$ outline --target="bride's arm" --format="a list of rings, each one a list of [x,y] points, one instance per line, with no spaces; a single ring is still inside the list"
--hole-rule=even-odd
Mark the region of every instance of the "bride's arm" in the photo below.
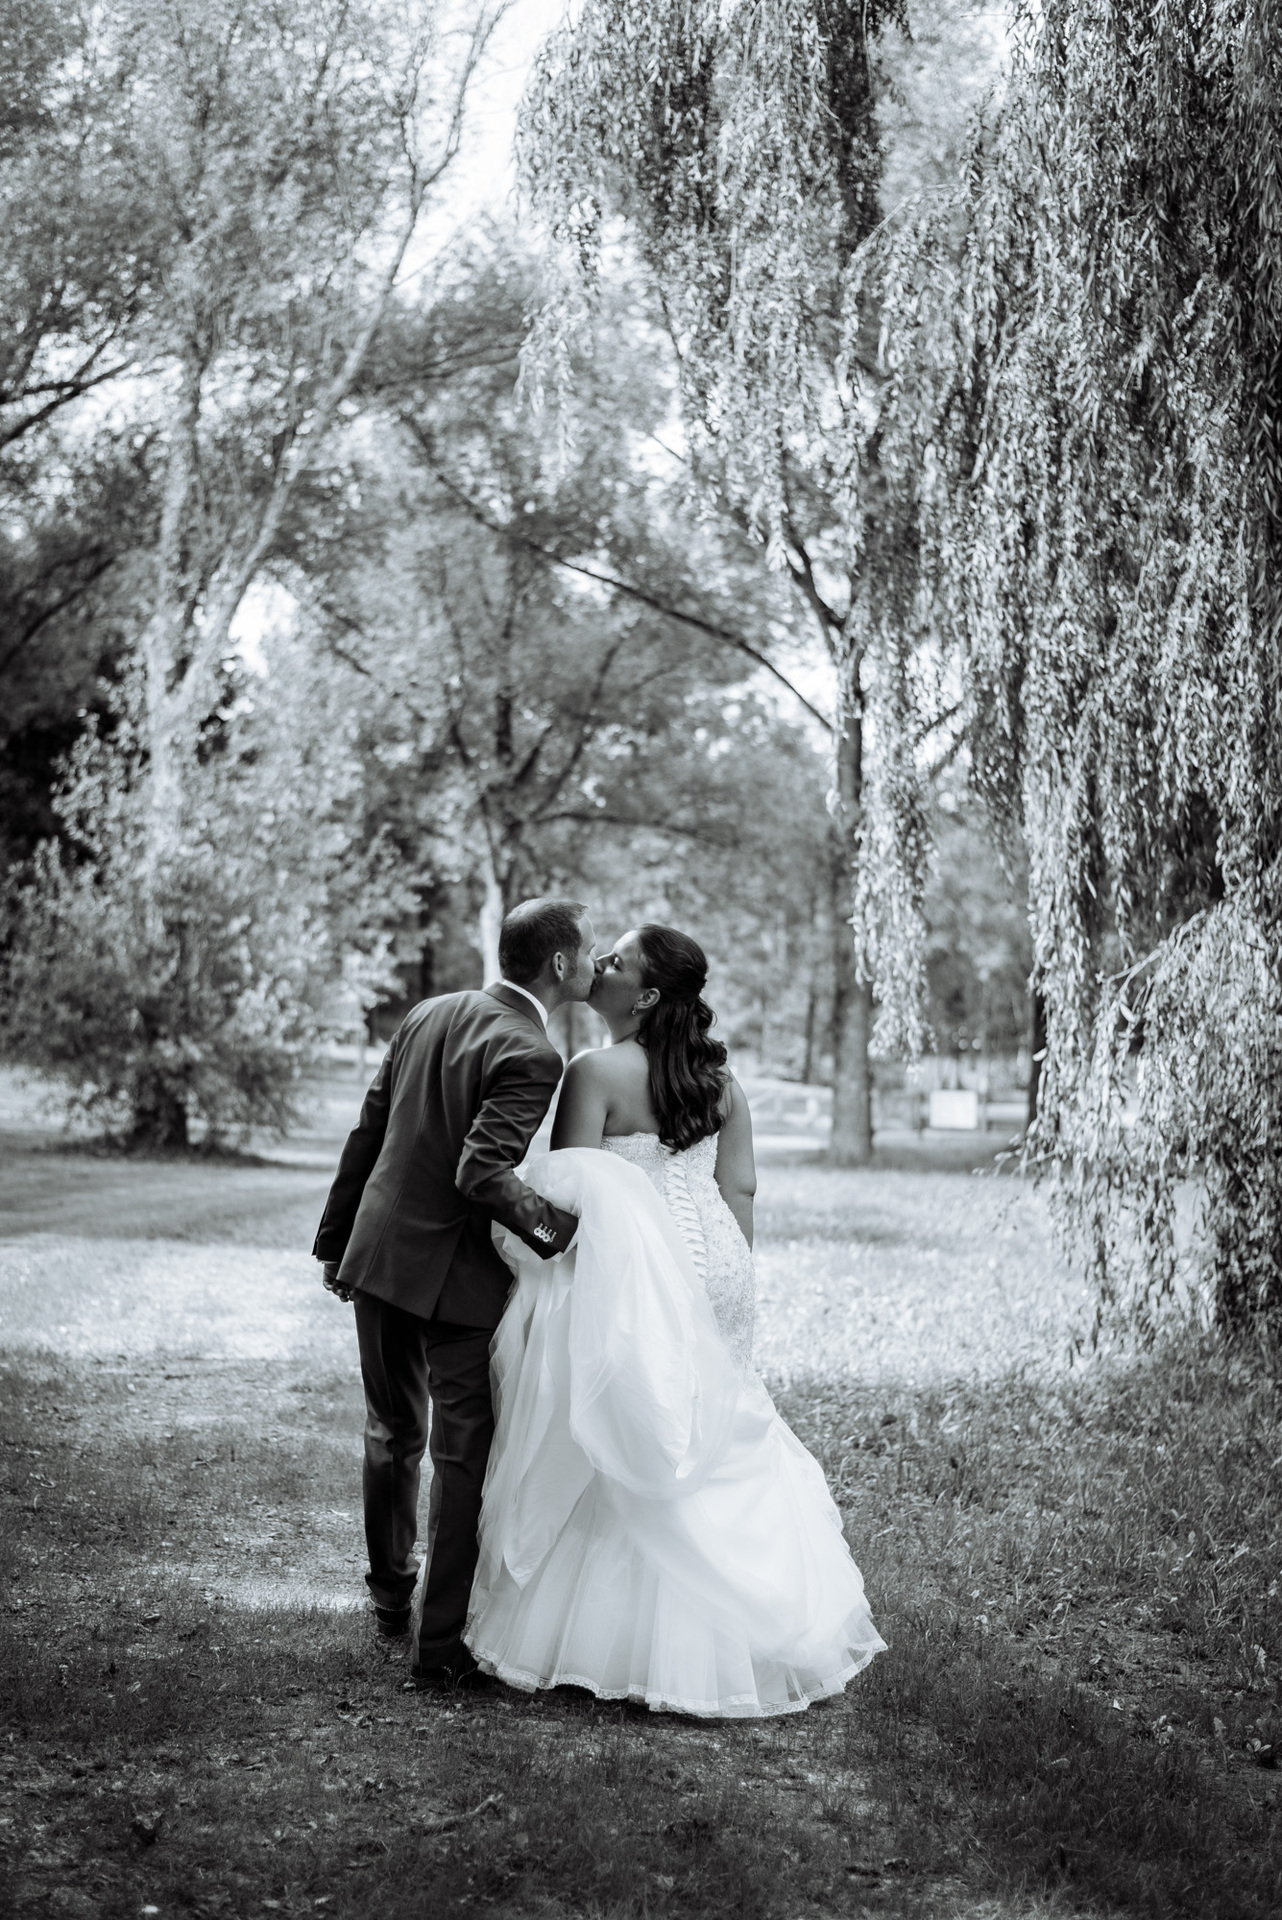
[[[575,1057],[568,1066],[561,1088],[552,1132],[551,1147],[553,1151],[576,1147],[600,1149],[604,1135],[608,1108],[607,1090],[597,1054],[589,1051]]]
[[[715,1178],[723,1198],[739,1225],[749,1248],[753,1243],[753,1200],[757,1186],[751,1118],[746,1097],[732,1076],[729,1082],[729,1104],[718,1137]]]

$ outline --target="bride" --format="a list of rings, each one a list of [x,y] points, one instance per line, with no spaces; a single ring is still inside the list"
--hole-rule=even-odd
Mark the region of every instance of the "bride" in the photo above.
[[[681,932],[650,924],[626,935],[599,966],[590,1002],[608,1023],[614,1045],[578,1056],[566,1071],[549,1154],[529,1165],[525,1176],[546,1198],[581,1218],[572,1251],[551,1270],[511,1234],[499,1241],[518,1278],[491,1352],[497,1427],[486,1480],[477,1566],[465,1638],[482,1669],[522,1689],[574,1684],[606,1697],[702,1716],[753,1716],[795,1711],[840,1689],[883,1648],[820,1468],[780,1418],[751,1362],[755,1286],[750,1248],[755,1175],[748,1103],[708,1032],[714,1016],[701,997],[707,970],[702,949]]]

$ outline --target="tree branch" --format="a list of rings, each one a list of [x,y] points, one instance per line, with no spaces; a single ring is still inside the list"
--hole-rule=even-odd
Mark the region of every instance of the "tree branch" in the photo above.
[[[733,847],[739,844],[739,829],[728,824],[724,829],[711,829],[706,826],[691,826],[665,819],[628,816],[597,810],[562,809],[551,813],[541,813],[535,817],[534,824],[545,825],[563,821],[663,832],[721,847]]]
[[[421,445],[434,478],[478,525],[547,562],[589,579],[649,607],[662,616],[689,627],[744,655],[773,676],[828,732],[832,723],[765,654],[740,634],[679,607],[644,588],[570,558],[506,524],[493,520],[448,473],[438,466],[429,437],[412,415],[402,411],[399,417]]]
[[[791,552],[786,557],[790,574],[815,615],[826,648],[831,655],[834,647],[833,635],[842,631],[843,621],[819,592],[810,556],[793,523],[788,520],[788,542],[798,556],[795,560]]]
[[[324,442],[346,397],[351,392],[394,293],[405,256],[418,225],[424,199],[456,157],[461,137],[465,100],[478,63],[506,4],[481,9],[473,25],[471,38],[457,77],[445,140],[435,162],[423,170],[411,149],[409,130],[418,83],[417,73],[410,89],[410,98],[401,104],[404,145],[409,174],[406,212],[390,257],[380,277],[365,316],[339,368],[321,396],[306,432],[298,435],[277,472],[259,523],[259,530],[238,561],[229,569],[209,631],[212,656],[221,650],[241,602],[276,540],[287,506],[315,448]]]
[[[580,722],[576,742],[545,796],[545,806],[560,795],[580,763],[585,752],[598,702],[613,663],[624,643],[623,637],[619,637],[607,650],[599,666],[586,704],[579,718]]]
[[[928,768],[927,779],[933,782],[957,757],[965,743],[965,734],[957,734],[940,756]]]
[[[336,639],[332,634],[325,634],[325,641],[332,654],[359,674],[377,685],[393,699],[398,701],[423,725],[434,730],[437,723],[420,708],[400,689],[389,684]],[[340,623],[353,633],[364,634],[358,623],[336,608],[322,606],[321,610],[327,617]]]
[[[129,361],[99,371],[91,377],[73,379],[58,383],[52,398],[32,413],[25,414],[8,426],[0,430],[0,447],[8,446],[36,427],[61,408],[101,384],[115,378],[128,370]]]
[[[14,642],[0,658],[0,672],[4,672],[47,623],[82,597],[99,578],[114,565],[117,556],[113,553],[99,558],[85,579],[50,606],[46,608],[22,631]]]
[[[915,744],[920,746],[935,732],[957,716],[964,706],[964,701],[959,699],[932,720],[923,723],[916,736]]]

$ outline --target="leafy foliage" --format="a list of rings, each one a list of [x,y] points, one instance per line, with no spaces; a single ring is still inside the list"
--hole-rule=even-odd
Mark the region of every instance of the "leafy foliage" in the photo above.
[[[983,807],[958,778],[941,783],[931,827],[931,860],[923,907],[928,930],[925,958],[936,1049],[944,1054],[969,1050],[1011,1056],[1029,1039],[1028,985],[1032,960],[1027,905],[1027,873],[1021,844],[999,846]]]
[[[1064,1193],[1104,1293],[1142,1300],[1173,1286],[1181,1186],[1199,1184],[1220,1313],[1232,1324],[1277,1319],[1282,1217],[1282,767],[1276,749],[1282,665],[1282,188],[1282,67],[1275,10],[1251,0],[1213,0],[1187,9],[1058,1],[1020,10],[1009,96],[991,131],[980,131],[961,203],[915,210],[879,257],[892,408],[921,449],[916,515],[929,573],[961,652],[978,780],[1027,837],[1036,971],[1047,1004],[1049,1045],[1037,1146],[1064,1169]]]
[[[26,859],[40,840],[61,831],[52,803],[62,757],[73,748],[90,715],[110,727],[112,687],[125,667],[147,586],[145,549],[154,535],[155,509],[147,436],[105,431],[86,447],[74,448],[52,432],[42,436],[38,458],[11,461],[0,476],[0,494],[9,512],[0,543],[0,870]]]
[[[785,439],[823,440],[831,408],[832,273],[876,222],[877,158],[868,41],[883,19],[903,14],[895,0],[856,10],[821,0],[773,0],[769,5],[636,6],[629,0],[597,0],[549,40],[529,93],[522,131],[523,175],[571,272],[542,314],[531,357],[555,365],[578,294],[593,285],[611,214],[626,216],[662,291],[667,324],[679,347],[692,424],[714,449],[728,495],[777,538],[788,510],[781,461]]]
[[[250,779],[267,725],[224,710],[239,610],[282,538],[288,508],[351,410],[350,398],[423,209],[457,157],[466,93],[497,14],[482,4],[461,20],[435,1],[249,5],[243,0],[119,0],[84,10],[31,1],[0,37],[0,203],[8,240],[0,278],[0,665],[12,701],[1,775],[20,813],[7,850],[23,860],[43,829],[59,835],[22,878],[11,945],[14,1050],[72,1075],[139,1135],[183,1138],[189,1111],[213,1127],[282,1119],[314,1019],[315,968],[340,962],[331,937],[353,932],[329,891],[324,779],[315,840],[282,738],[268,755],[285,813]],[[86,744],[49,819],[50,767],[95,707],[106,723]],[[129,726],[112,748],[107,682],[130,672]],[[306,757],[315,738],[283,689],[260,685],[259,699],[303,725],[294,751]],[[285,856],[311,868],[292,879],[272,878]]]
[[[0,448],[8,461],[37,442],[42,431],[90,392],[130,370],[164,257],[166,225],[157,179],[140,165],[136,96],[132,98],[130,60],[118,34],[130,6],[88,8],[49,0],[27,0],[7,12],[0,50],[0,220],[7,240],[0,263]]]
[[[92,729],[74,750],[57,804],[65,835],[37,848],[26,884],[11,897],[3,966],[3,1038],[7,1057],[64,1082],[76,1104],[138,1146],[185,1146],[190,1122],[202,1123],[208,1145],[258,1124],[282,1129],[294,1115],[299,1082],[327,1016],[326,987],[344,968],[356,992],[380,976],[377,944],[355,965],[363,930],[379,917],[370,893],[386,880],[377,857],[362,856],[343,817],[358,772],[344,744],[344,718],[332,694],[298,657],[276,664],[293,689],[257,712],[243,699],[231,703],[188,774],[182,822],[161,866],[143,887],[149,825],[145,758],[136,721],[124,714],[108,737]]]
[[[806,1027],[808,933],[826,840],[823,758],[807,735],[766,696],[744,690],[745,652],[713,635],[787,636],[792,604],[741,532],[690,514],[675,461],[658,444],[670,398],[662,346],[624,298],[602,303],[590,341],[582,342],[571,408],[580,453],[564,464],[553,422],[530,414],[513,398],[523,314],[534,283],[530,262],[507,236],[491,255],[479,245],[433,311],[399,314],[385,329],[367,370],[367,388],[383,429],[351,438],[340,464],[304,493],[279,570],[350,689],[368,781],[422,899],[401,944],[418,980],[423,943],[449,937],[443,921],[470,901],[483,948],[497,936],[497,911],[536,891],[570,890],[592,900],[602,937],[650,916],[694,926],[714,955],[736,1033],[757,1039],[767,978],[782,1051]]]
[[[153,181],[142,178],[128,96],[110,55],[103,10],[26,0],[6,13],[0,44],[0,226],[6,238],[0,263],[0,870],[29,856],[39,839],[58,830],[50,799],[59,760],[82,731],[86,709],[107,718],[107,685],[118,670],[137,620],[138,572],[129,559],[156,536],[148,432],[107,409],[125,377],[135,374],[163,253],[165,228]]]

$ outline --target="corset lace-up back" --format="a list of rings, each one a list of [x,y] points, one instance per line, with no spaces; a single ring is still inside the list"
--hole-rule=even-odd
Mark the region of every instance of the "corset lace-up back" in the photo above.
[[[664,1200],[677,1225],[705,1289],[720,1331],[739,1367],[750,1368],[755,1311],[755,1280],[751,1252],[716,1183],[717,1135],[707,1136],[683,1152],[666,1148],[655,1133],[634,1133],[604,1138],[603,1149],[631,1162],[644,1172]]]

